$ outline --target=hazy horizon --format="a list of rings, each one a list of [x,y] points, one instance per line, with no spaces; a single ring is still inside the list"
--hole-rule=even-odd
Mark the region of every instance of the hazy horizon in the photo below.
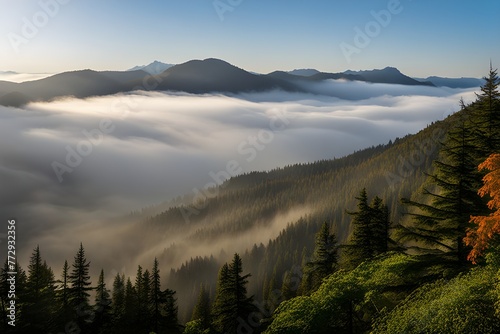
[[[271,3],[262,1],[208,1],[194,5],[181,1],[149,1],[140,4],[120,1],[32,0],[28,1],[3,1],[10,9],[0,13],[0,30],[4,36],[0,41],[0,46],[4,51],[0,56],[1,70],[10,70],[22,73],[59,72],[89,68],[97,70],[122,70],[156,60],[177,64],[191,59],[220,58],[247,70],[262,73],[312,67],[325,72],[339,72],[349,69],[358,70],[395,66],[409,76],[482,77],[489,61],[499,65],[500,45],[491,43],[500,27],[493,14],[498,12],[500,4],[492,1],[482,1],[480,6],[467,2],[458,5],[450,0],[435,2],[399,0],[356,1],[316,1],[314,5],[300,1],[279,1]]]

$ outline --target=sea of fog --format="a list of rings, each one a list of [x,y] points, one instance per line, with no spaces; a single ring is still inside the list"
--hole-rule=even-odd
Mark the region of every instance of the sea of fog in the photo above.
[[[432,122],[442,119],[459,109],[459,100],[473,101],[475,89],[457,89],[392,85],[355,82],[328,81],[313,87],[315,94],[291,93],[278,91],[227,96],[218,94],[206,95],[140,91],[119,95],[82,99],[66,98],[51,102],[32,103],[22,108],[0,107],[0,215],[4,219],[15,217],[18,222],[18,253],[21,264],[25,266],[34,247],[39,244],[43,255],[57,272],[65,259],[71,260],[81,240],[86,246],[87,256],[100,262],[134,242],[119,235],[127,230],[127,222],[118,223],[113,218],[166,200],[219,180],[224,175],[271,169],[291,164],[340,157],[369,146],[383,144],[394,138],[417,132]],[[5,233],[0,238],[5,241]]]

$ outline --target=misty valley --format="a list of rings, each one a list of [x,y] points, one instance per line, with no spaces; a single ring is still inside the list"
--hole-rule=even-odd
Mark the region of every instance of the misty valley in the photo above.
[[[256,74],[214,57],[174,65],[158,62],[124,71],[81,70],[48,75],[0,72],[0,144],[1,214],[11,227],[0,232],[1,247],[13,252],[0,254],[1,333],[361,333],[496,333],[500,331],[500,289],[498,285],[500,214],[500,98],[498,74],[492,65],[484,78],[409,77],[395,68],[327,73],[312,68]]]

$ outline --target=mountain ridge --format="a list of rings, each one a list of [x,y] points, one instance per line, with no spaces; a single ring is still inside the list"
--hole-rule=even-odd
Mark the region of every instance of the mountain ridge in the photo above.
[[[60,73],[41,79],[17,83],[5,81],[0,81],[0,105],[19,107],[30,102],[47,101],[66,96],[73,96],[79,98],[108,95],[127,92],[139,89],[161,91],[178,91],[196,94],[218,93],[231,94],[277,90],[315,94],[314,90],[308,89],[307,84],[327,80],[340,80],[355,81],[416,86],[436,86],[430,81],[422,82],[407,76],[394,67],[388,67],[381,69],[358,71],[348,71],[337,73],[320,72],[313,69],[288,71],[276,71],[266,74],[254,74],[220,59],[212,58],[202,60],[193,60],[173,66],[156,61],[139,69],[133,68],[127,71],[96,71],[88,69]],[[153,71],[150,65],[157,66]],[[299,74],[312,74],[306,76]]]

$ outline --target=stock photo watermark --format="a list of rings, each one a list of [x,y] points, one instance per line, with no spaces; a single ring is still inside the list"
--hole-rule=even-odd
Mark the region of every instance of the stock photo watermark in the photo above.
[[[232,12],[245,0],[214,0],[212,4],[218,16],[221,21],[224,21],[224,15],[228,12]]]
[[[40,0],[38,3],[38,10],[30,16],[24,16],[21,20],[22,22],[19,33],[10,32],[6,35],[12,47],[16,53],[20,53],[20,47],[27,44],[37,36],[41,30],[47,26],[51,20],[57,16],[64,5],[68,4],[72,0]]]
[[[435,129],[433,132],[431,137],[415,143],[416,148],[411,151],[408,157],[398,156],[397,167],[394,172],[386,171],[385,176],[388,186],[392,189],[406,178],[412,176],[419,167],[423,165],[428,157],[438,150],[441,141],[445,133],[443,129]]]
[[[207,174],[211,179],[201,189],[197,188],[193,189],[194,196],[191,205],[186,206],[184,205],[179,208],[186,223],[190,223],[190,217],[198,215],[207,205],[207,199],[215,197],[219,194],[220,188],[224,186],[224,182],[242,173],[243,169],[240,162],[236,160],[229,160],[226,164],[225,169],[215,172],[211,171]],[[256,135],[251,135],[237,145],[237,151],[240,156],[244,157],[246,162],[251,163],[256,159],[259,153],[266,149],[275,139],[275,133],[285,130],[290,124],[290,120],[295,116],[280,110],[275,110],[269,120],[268,128],[264,129],[260,129]]]
[[[8,305],[5,305],[6,309],[7,317],[7,324],[10,326],[15,327],[16,321],[16,281],[17,271],[16,238],[16,219],[7,219],[7,267],[8,271],[6,273],[7,277],[6,282],[7,280],[7,295]]]
[[[110,118],[102,118],[96,127],[90,130],[84,129],[81,132],[85,138],[80,140],[74,146],[68,145],[65,146],[65,159],[61,162],[55,160],[50,164],[60,184],[64,181],[64,174],[71,173],[79,166],[83,163],[85,157],[87,157],[92,153],[94,148],[102,144],[106,136],[111,134],[115,131],[116,126]],[[137,108],[138,104],[133,95],[125,95],[112,105],[111,109],[118,112],[118,119],[123,120],[128,117],[133,108]],[[148,75],[143,78],[142,85],[134,87],[132,91],[143,90],[148,91],[155,90],[162,81],[160,77]]]
[[[353,55],[361,53],[361,51],[370,45],[371,41],[380,35],[383,29],[388,27],[394,16],[400,14],[404,9],[400,1],[401,0],[389,0],[386,8],[378,11],[373,10],[369,12],[373,19],[367,22],[363,27],[355,26],[354,31],[355,34],[351,43],[343,42],[339,45],[342,52],[347,62],[351,63]]]

